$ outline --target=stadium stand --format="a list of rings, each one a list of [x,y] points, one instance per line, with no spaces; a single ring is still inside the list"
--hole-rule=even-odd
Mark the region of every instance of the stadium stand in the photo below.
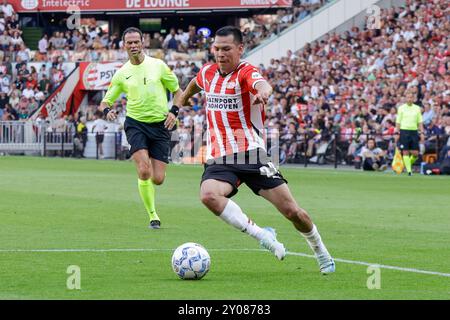
[[[338,145],[343,153],[341,160],[350,162],[355,155],[355,137],[361,136],[360,131],[377,137],[377,142],[392,153],[394,148],[392,141],[392,125],[395,121],[396,107],[403,102],[405,90],[413,90],[418,96],[417,103],[423,106],[428,105],[435,120],[434,134],[444,135],[445,117],[449,111],[449,58],[450,52],[448,34],[450,25],[446,11],[445,1],[409,1],[406,8],[393,8],[381,11],[382,28],[378,30],[361,30],[355,27],[341,35],[329,34],[323,40],[308,45],[298,52],[288,52],[284,58],[272,61],[270,65],[263,67],[263,72],[275,89],[267,121],[269,128],[282,128],[282,135],[290,139],[284,144],[287,160],[294,161],[302,150],[310,156],[323,144],[329,144],[332,132],[338,134]],[[361,146],[364,142],[364,138],[356,143]],[[295,132],[288,124],[295,124]]]
[[[45,65],[38,70],[30,62],[45,61],[44,59],[39,60],[39,55],[29,49],[22,38],[22,31],[20,27],[18,15],[15,13],[13,7],[5,1],[7,3],[0,6],[0,31],[2,34],[0,37],[1,56],[0,75],[0,80],[1,92],[6,93],[6,99],[1,99],[0,106],[0,119],[3,121],[27,120],[30,114],[34,112],[56,86],[57,88],[66,75],[61,59],[53,58],[50,63],[51,68],[47,69]]]
[[[254,15],[251,18],[242,20],[240,27],[243,33],[247,52],[255,48],[263,42],[271,37],[275,37],[288,27],[297,22],[306,18],[315,11],[334,0],[294,0],[291,8],[284,9],[279,9],[276,15],[266,15],[262,14]]]
[[[332,33],[296,52],[288,51],[285,57],[272,60],[269,65],[260,66],[262,72],[269,80],[275,90],[270,100],[266,123],[270,133],[280,131],[281,162],[335,162],[351,164],[357,160],[361,148],[370,136],[376,137],[377,145],[388,151],[388,157],[392,158],[394,150],[393,135],[397,107],[403,102],[405,90],[413,90],[418,96],[418,104],[423,106],[427,129],[427,139],[424,152],[437,152],[437,148],[447,142],[450,131],[449,88],[449,60],[450,50],[448,10],[445,1],[408,0],[405,7],[382,9],[381,30],[369,30],[355,27],[341,34]],[[24,120],[67,75],[63,68],[64,63],[86,61],[98,62],[113,61],[125,61],[127,57],[117,33],[109,35],[100,28],[84,28],[72,31],[55,31],[50,35],[44,35],[37,44],[38,50],[30,51],[18,40],[11,45],[12,37],[20,38],[19,25],[2,20],[5,31],[0,37],[3,59],[0,69],[1,90],[7,94],[0,96],[0,115],[3,120]],[[197,73],[201,64],[210,60],[209,50],[212,41],[199,34],[193,25],[186,30],[173,28],[164,38],[161,32],[144,34],[146,53],[164,59],[168,62],[184,87]],[[266,35],[277,35],[291,24],[304,18],[330,1],[294,1],[292,8],[278,10],[276,21],[265,20],[265,15],[254,15],[241,26],[247,38],[246,44],[251,48]],[[183,110],[180,114],[179,133],[191,132],[193,138],[195,124],[201,124],[204,117],[204,97],[200,94],[189,100],[193,111]],[[37,70],[27,67],[31,61],[51,61],[51,69]],[[126,109],[126,98],[121,98],[113,107],[122,115]],[[91,105],[83,110],[88,121],[92,119],[96,105]],[[71,120],[67,117],[65,121],[75,126],[80,117]],[[14,21],[14,13],[8,20]]]

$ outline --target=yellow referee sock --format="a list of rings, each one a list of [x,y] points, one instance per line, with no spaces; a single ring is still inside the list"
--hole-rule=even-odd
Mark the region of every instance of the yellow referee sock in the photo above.
[[[407,173],[411,173],[412,169],[411,160],[409,155],[403,155],[403,159]]]
[[[417,160],[419,158],[413,155],[411,155],[410,157],[411,163],[411,165],[412,167]]]
[[[149,214],[150,221],[156,220],[160,220],[157,214],[156,215],[155,204],[155,189],[153,184],[151,180],[142,180],[138,179],[138,186],[140,195],[148,214]]]

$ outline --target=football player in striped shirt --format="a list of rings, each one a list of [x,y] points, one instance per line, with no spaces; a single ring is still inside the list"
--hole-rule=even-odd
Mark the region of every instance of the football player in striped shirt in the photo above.
[[[324,274],[335,272],[335,263],[324,244],[318,231],[307,212],[299,206],[289,190],[285,179],[268,157],[263,136],[265,112],[264,107],[272,93],[272,88],[260,73],[258,69],[241,59],[244,49],[242,34],[238,28],[227,26],[217,31],[213,47],[216,63],[204,65],[182,94],[175,99],[175,106],[187,105],[188,99],[195,94],[204,91],[206,99],[207,143],[207,161],[201,184],[201,200],[205,206],[222,220],[259,241],[261,246],[269,250],[280,260],[286,256],[285,246],[277,240],[275,231],[271,228],[262,228],[252,221],[231,198],[238,192],[238,188],[243,182],[256,194],[271,202],[284,216],[291,221],[296,229],[306,240],[314,252],[318,262],[320,271]]]

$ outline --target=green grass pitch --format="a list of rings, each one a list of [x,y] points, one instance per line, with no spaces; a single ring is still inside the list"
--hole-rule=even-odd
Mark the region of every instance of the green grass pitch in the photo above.
[[[157,189],[157,209],[163,224],[160,230],[148,230],[148,218],[139,199],[134,163],[126,162],[16,157],[0,157],[0,299],[278,299],[288,300],[309,299],[450,299],[450,181],[447,177],[399,176],[389,173],[374,173],[296,168],[281,168],[299,204],[309,211],[329,250],[335,258],[349,260],[337,262],[337,273],[322,277],[314,258],[290,254],[281,262],[266,251],[260,251],[256,241],[225,224],[201,205],[198,195],[202,167],[169,165],[165,184]],[[271,226],[277,230],[279,239],[290,252],[311,254],[309,247],[288,221],[267,202],[242,185],[235,200],[252,219],[261,226]],[[180,281],[171,269],[172,250],[184,242],[199,242],[210,252],[212,262],[210,272],[200,281]],[[380,289],[369,290],[367,266],[357,262],[387,265],[395,269],[380,268]],[[71,265],[79,266],[81,290],[67,289],[68,269]],[[437,272],[425,275],[419,270]],[[81,249],[71,253],[66,249]],[[120,249],[140,249],[132,251]]]

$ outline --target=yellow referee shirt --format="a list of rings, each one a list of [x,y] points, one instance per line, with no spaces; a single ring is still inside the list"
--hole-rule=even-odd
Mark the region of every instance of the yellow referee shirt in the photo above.
[[[404,104],[399,107],[397,114],[396,123],[400,125],[400,130],[419,130],[419,124],[423,122],[421,108],[417,105],[413,104],[409,105],[408,104]]]
[[[168,112],[167,90],[173,93],[179,89],[178,79],[166,64],[161,60],[146,56],[144,60],[140,65],[134,65],[129,61],[118,70],[113,77],[109,88],[102,102],[104,102],[111,106],[123,92],[127,94],[127,116],[141,122],[150,123],[162,122],[166,119]]]

